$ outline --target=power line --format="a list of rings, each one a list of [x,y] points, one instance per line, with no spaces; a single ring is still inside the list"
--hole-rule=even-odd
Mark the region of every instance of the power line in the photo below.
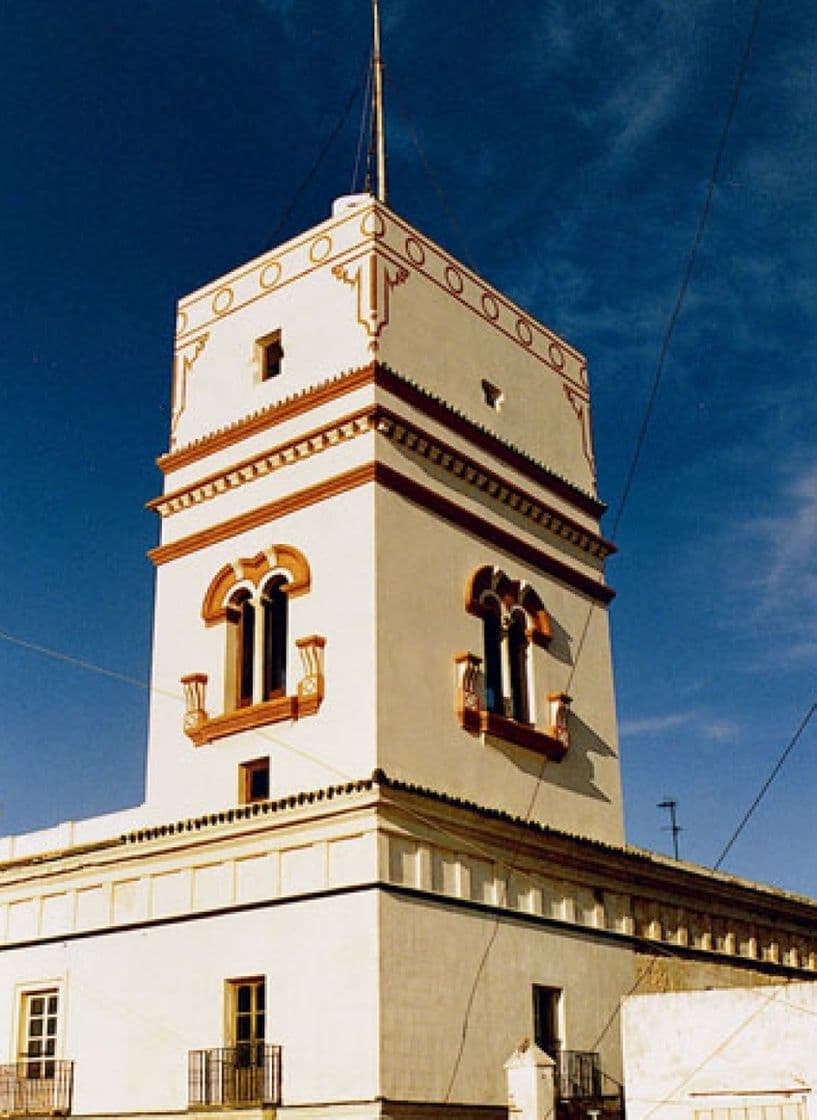
[[[654,408],[675,328],[685,301],[698,253],[707,223],[716,184],[718,180],[728,137],[752,50],[763,0],[756,0],[748,34],[731,94],[724,122],[719,136],[707,190],[678,291],[663,337],[647,401],[612,528],[611,538],[616,541],[621,520],[627,504]],[[456,1058],[446,1097],[447,1101],[462,1060],[467,1032],[477,988],[498,934],[499,918],[478,962],[473,984],[466,1006],[461,1033],[461,1042]],[[584,649],[595,605],[592,601],[586,614],[575,656],[569,672],[565,691],[569,693]],[[544,774],[543,765],[537,776],[527,815],[532,812]]]
[[[667,1096],[656,1102],[652,1108],[643,1116],[642,1120],[649,1120],[663,1106],[676,1098],[677,1094],[704,1068],[746,1029],[749,1024],[759,1017],[780,994],[782,987],[775,987],[770,996],[764,996],[763,1001],[755,1008],[734,1028],[724,1037],[720,1043],[697,1064],[680,1082],[676,1084]]]
[[[358,77],[352,87],[348,97],[333,127],[324,140],[312,165],[285,208],[265,247],[267,251],[277,246],[279,236],[304,193],[310,185],[328,152],[346,122],[353,105],[359,94],[361,82]],[[367,53],[366,68],[369,64]]]
[[[679,290],[664,336],[646,407],[625,481],[611,536],[616,537],[637,470],[675,328],[683,306],[706,225],[731,125],[752,47],[762,2],[757,0],[748,37],[717,149],[706,197]],[[317,158],[283,214],[271,237],[273,242],[317,172],[325,156],[344,124],[358,93],[358,83],[356,83],[335,126],[321,148]],[[150,686],[140,681],[26,641],[0,632],[0,638],[67,662],[146,689]],[[498,921],[485,946],[477,968],[462,1027],[462,1043],[449,1086],[450,1093],[461,1059],[476,991],[498,932]],[[816,708],[815,703],[738,830],[742,828],[763,795]],[[573,680],[584,647],[593,608],[591,604],[568,680]],[[447,210],[443,195],[437,186],[413,129],[409,126],[415,146]],[[525,821],[530,818],[543,777],[541,772],[536,780]],[[288,749],[295,749],[283,741],[268,735],[264,736]],[[737,832],[721,856],[721,861],[736,838]],[[321,759],[314,759],[329,768]]]
[[[752,803],[742,818],[714,865],[713,869],[718,870],[730,850],[757,808],[790,754],[817,709],[817,700],[811,705],[777,762]]]
[[[449,204],[447,196],[439,180],[434,172],[422,146],[416,130],[394,84],[393,77],[390,81],[399,113],[431,184],[435,192],[452,229],[461,247],[460,255],[463,261],[473,271],[477,271],[467,245],[467,239],[457,218],[454,208]]]
[[[356,193],[365,137],[371,133],[371,125],[368,119],[371,115],[372,103],[372,64],[370,59],[367,71],[367,76],[362,100],[358,139],[350,189],[350,193]]]
[[[133,686],[149,692],[152,688],[147,681],[111,670],[92,662],[65,653],[20,637],[6,631],[0,630],[0,640],[42,655],[98,674]]]
[[[181,704],[185,703],[184,695],[180,692],[161,688],[144,680],[114,671],[93,662],[18,636],[0,629],[0,640],[83,670],[128,684],[141,690],[171,699]],[[262,727],[256,727],[246,732],[324,769],[343,782],[355,782],[361,775],[353,775],[312,753],[297,747]],[[447,829],[436,820],[404,804],[400,811],[417,820],[448,840],[478,856],[494,861],[496,853],[465,836]],[[531,880],[531,876],[527,869],[509,864],[510,871],[516,871]]]
[[[703,206],[688,255],[680,286],[664,335],[646,406],[622,492],[611,534],[613,541],[617,539],[618,529],[627,503],[662,378],[672,338],[684,303],[698,253],[703,238],[715,190],[719,177],[729,134],[743,84],[756,33],[763,0],[756,0],[751,20],[750,28],[738,68],[727,111],[718,142]]]
[[[0,640],[91,672],[183,702],[183,695],[157,688],[142,680],[113,671],[88,660],[76,657],[0,630]],[[465,1051],[471,1014],[481,978],[498,935],[501,919],[499,914],[494,920],[469,991],[458,1050],[444,1100],[448,1102]],[[404,804],[400,808],[404,814],[417,820],[439,835],[455,842],[458,848],[465,848],[496,863],[495,850],[485,848],[464,835],[445,828],[436,820]],[[253,731],[261,738],[330,770],[345,781],[353,781],[352,776],[316,756],[301,750],[260,728]],[[640,971],[622,999],[635,992],[660,958],[673,958],[679,955],[672,946],[655,944],[648,964]],[[516,863],[522,843],[521,838],[508,862],[502,861],[507,868],[503,897],[507,906],[508,890],[512,874],[518,872],[532,883],[534,878],[531,872]],[[622,1002],[618,999],[591,1049],[596,1051],[620,1015]],[[753,1012],[735,1031],[692,1072],[697,1072],[746,1026],[763,1008]],[[791,749],[817,707],[815,702],[783,756]],[[683,1087],[683,1083],[659,1103],[666,1103]],[[793,1004],[804,1013],[817,1016],[817,1011]],[[528,809],[530,816],[538,789],[538,781]],[[785,759],[781,758],[775,772]]]

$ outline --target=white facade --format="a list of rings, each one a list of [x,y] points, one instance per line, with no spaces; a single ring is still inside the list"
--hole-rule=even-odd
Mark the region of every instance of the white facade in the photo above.
[[[454,720],[454,657],[463,649],[481,653],[481,623],[462,608],[468,578],[482,565],[496,565],[540,594],[556,631],[548,649],[529,649],[531,721],[544,731],[550,723],[547,695],[572,687],[574,750],[545,778],[533,815],[549,824],[620,843],[623,832],[602,558],[609,548],[598,534],[585,359],[384,207],[371,199],[180,301],[171,453],[161,459],[166,493],[154,503],[163,518],[157,577],[147,802],[162,815],[203,811],[230,801],[239,760],[266,748],[258,735],[235,735],[192,753],[179,718],[179,679],[195,671],[208,674],[206,708],[213,715],[225,705],[225,627],[202,623],[202,603],[212,579],[223,567],[280,545],[296,547],[310,565],[311,589],[291,602],[291,634],[325,637],[326,691],[319,719],[277,725],[272,792],[278,794],[369,774],[378,766],[392,774],[524,814],[538,757],[509,745],[485,751]],[[281,375],[262,381],[259,341],[279,331],[283,353]],[[514,538],[511,555],[484,536],[484,522]],[[575,675],[572,656],[592,603],[589,637]],[[500,409],[488,405],[483,381],[502,393]],[[300,670],[295,649],[289,648],[289,680]],[[438,506],[455,505],[460,524]],[[564,579],[541,573],[547,563]]]
[[[623,1008],[623,1034],[628,1117],[638,1120],[795,1120],[812,1120],[817,1113],[817,1052],[814,1045],[814,1020],[817,1015],[817,985],[812,982],[721,990],[678,992],[626,997]]]

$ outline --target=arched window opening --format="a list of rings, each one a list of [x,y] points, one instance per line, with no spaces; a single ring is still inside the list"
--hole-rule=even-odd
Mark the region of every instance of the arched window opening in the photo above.
[[[236,682],[236,707],[243,707],[251,705],[253,701],[255,630],[255,611],[249,591],[241,590],[232,601],[238,612],[236,650],[237,661],[235,678]]]
[[[288,597],[283,588],[287,578],[280,575],[275,577],[266,584],[262,595],[263,625],[263,700],[285,694],[286,690],[287,637],[288,627]]]
[[[189,672],[181,678],[185,695],[184,733],[198,746],[267,724],[317,714],[322,705],[325,691],[324,660],[325,636],[307,633],[291,641],[298,608],[291,624],[289,619],[290,601],[310,591],[312,574],[305,556],[290,544],[273,544],[252,556],[236,559],[224,564],[210,581],[202,601],[201,616],[207,627],[223,627],[224,650],[223,673],[216,678],[223,687],[220,700],[223,711],[208,712],[206,693],[209,673]],[[254,769],[248,795],[253,800],[262,799],[266,778],[260,768]]]
[[[526,617],[523,611],[514,611],[510,619],[507,631],[511,717],[515,720],[525,723],[530,722],[530,708],[528,692],[528,647]]]
[[[504,714],[504,704],[502,662],[502,637],[501,608],[497,598],[486,596],[481,600],[484,608],[483,619],[485,690],[485,704],[488,711],[498,714]]]

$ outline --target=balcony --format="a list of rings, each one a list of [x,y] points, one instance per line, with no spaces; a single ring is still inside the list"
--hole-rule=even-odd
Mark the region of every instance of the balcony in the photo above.
[[[0,1066],[0,1114],[18,1116],[48,1116],[69,1114],[71,1109],[73,1082],[73,1062],[48,1058],[22,1059],[16,1063]]]
[[[591,1114],[608,1118],[623,1116],[623,1101],[621,1085],[604,1073],[601,1067],[599,1054],[595,1052],[568,1050],[559,1050],[556,1059],[556,1081],[557,1115],[560,1120],[582,1120]]]
[[[281,1104],[281,1046],[261,1043],[245,1043],[232,1047],[189,1051],[188,1082],[188,1108],[193,1109],[205,1107],[272,1106]]]

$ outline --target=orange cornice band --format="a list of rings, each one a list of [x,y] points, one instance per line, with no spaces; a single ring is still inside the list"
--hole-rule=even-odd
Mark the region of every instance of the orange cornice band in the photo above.
[[[339,494],[373,481],[375,476],[374,463],[367,463],[325,480],[318,484],[293,492],[285,497],[265,504],[247,512],[175,541],[150,550],[147,555],[157,566],[240,534]]]
[[[541,549],[522,540],[493,523],[461,507],[449,499],[410,479],[383,463],[376,463],[375,478],[378,483],[438,515],[477,537],[520,559],[535,569],[551,575],[600,604],[608,604],[616,596],[613,589],[590,578]]]
[[[351,371],[293,397],[272,405],[223,429],[179,449],[162,455],[156,460],[157,465],[165,475],[285,421],[300,415],[366,385],[372,384],[374,380],[374,362],[364,366]]]
[[[599,603],[607,604],[616,596],[613,589],[592,579],[537,547],[522,540],[491,522],[462,508],[455,503],[382,463],[370,462],[242,514],[201,531],[149,551],[148,556],[157,566],[184,556],[322,501],[374,481],[431,511],[479,538],[522,560],[537,570],[550,574]]]
[[[606,508],[604,503],[552,472],[548,468],[514,448],[480,425],[461,415],[448,405],[423,391],[380,362],[372,362],[271,406],[224,429],[156,459],[163,473],[168,474],[247,438],[365,386],[373,384],[384,389],[475,445],[591,516],[600,519]],[[157,505],[162,499],[157,499],[150,505]]]

